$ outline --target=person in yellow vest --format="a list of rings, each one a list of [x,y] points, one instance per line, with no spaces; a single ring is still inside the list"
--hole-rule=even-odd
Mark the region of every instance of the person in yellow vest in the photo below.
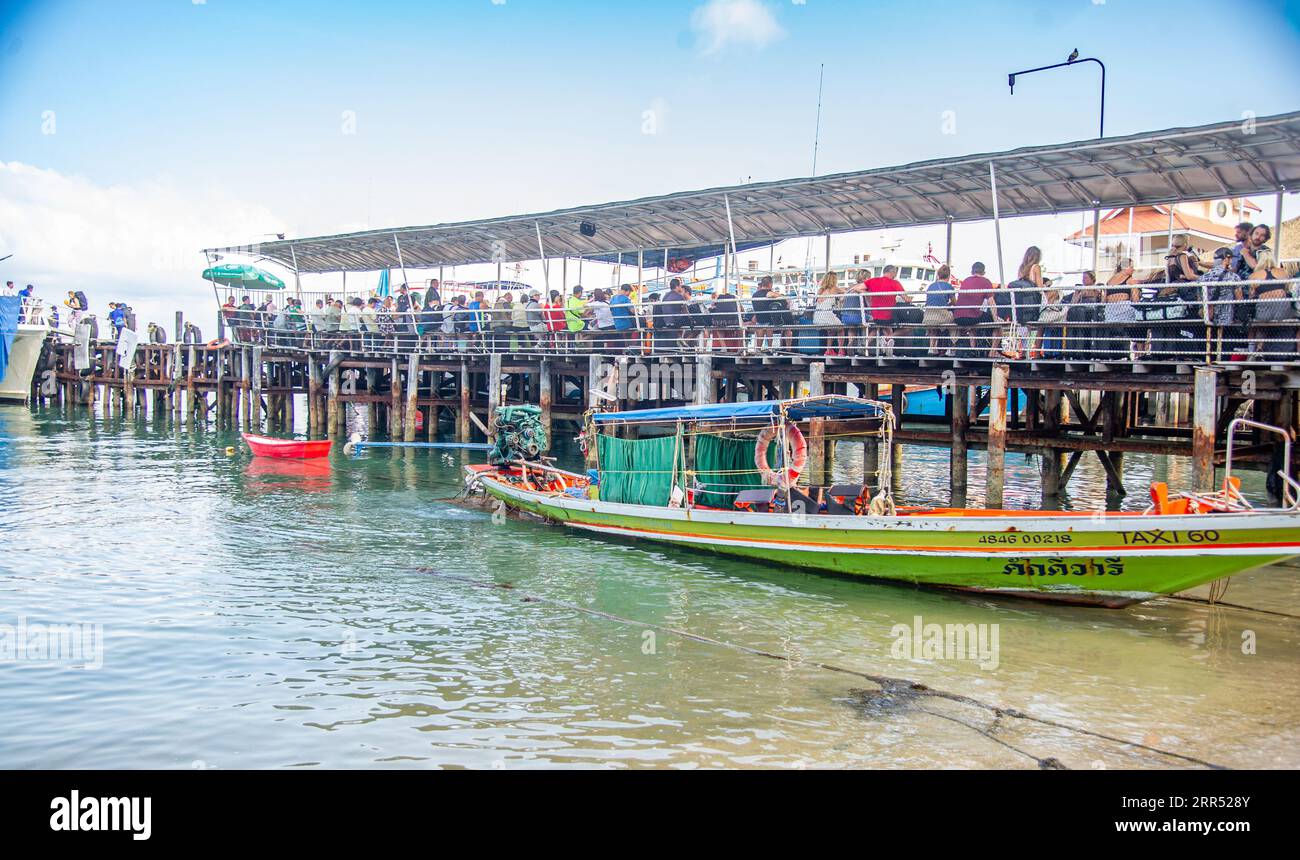
[[[572,289],[572,294],[567,298],[565,316],[568,331],[572,334],[583,330],[585,326],[585,317],[587,313],[586,300],[583,296],[583,286],[575,285]]]

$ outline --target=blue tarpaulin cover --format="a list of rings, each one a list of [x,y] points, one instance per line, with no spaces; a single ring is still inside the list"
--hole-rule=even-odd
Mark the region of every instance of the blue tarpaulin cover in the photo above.
[[[0,296],[0,380],[6,373],[13,341],[16,335],[22,301],[20,296]]]
[[[845,419],[878,417],[884,411],[881,403],[857,398],[829,395],[828,396],[795,400],[777,400],[711,404],[595,414],[592,418],[596,424],[609,424],[625,422],[710,421],[741,420],[757,421],[774,419],[783,409],[790,420],[801,421],[813,418]]]

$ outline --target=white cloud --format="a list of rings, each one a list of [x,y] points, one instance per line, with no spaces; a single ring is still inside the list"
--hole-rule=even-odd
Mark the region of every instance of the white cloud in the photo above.
[[[785,34],[768,6],[758,0],[709,0],[693,11],[691,23],[699,38],[702,52],[706,54],[717,54],[730,45],[738,45],[762,48]]]
[[[178,309],[205,328],[214,325],[215,305],[210,288],[199,277],[204,266],[203,247],[252,241],[261,233],[284,230],[283,224],[265,208],[244,203],[216,190],[181,190],[164,180],[132,185],[99,186],[86,179],[16,162],[0,162],[0,256],[14,255],[0,264],[0,279],[33,284],[47,301],[61,301],[68,290],[85,290],[95,312],[103,314],[109,301],[127,301],[141,318],[170,326]]]

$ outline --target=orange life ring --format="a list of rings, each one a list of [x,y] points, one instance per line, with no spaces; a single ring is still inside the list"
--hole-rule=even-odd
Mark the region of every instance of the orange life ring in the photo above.
[[[794,485],[807,463],[807,441],[797,426],[790,423],[787,427],[787,434],[791,447],[791,462],[784,475],[778,475],[767,463],[767,448],[776,437],[778,432],[778,427],[774,426],[769,427],[760,432],[755,445],[755,464],[765,485],[775,485],[783,489],[788,489]]]
[[[228,339],[218,338],[210,341],[205,345],[209,349],[214,349],[226,347],[231,345],[231,343]]]

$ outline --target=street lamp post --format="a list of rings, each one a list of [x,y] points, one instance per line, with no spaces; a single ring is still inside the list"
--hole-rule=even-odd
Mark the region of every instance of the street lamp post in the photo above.
[[[1079,58],[1076,48],[1065,62],[1021,71],[1013,72],[1008,75],[1008,84],[1013,95],[1017,76],[1089,62],[1096,63],[1101,69],[1101,93],[1099,137],[1104,137],[1105,93],[1106,70],[1103,62],[1096,58]]]

